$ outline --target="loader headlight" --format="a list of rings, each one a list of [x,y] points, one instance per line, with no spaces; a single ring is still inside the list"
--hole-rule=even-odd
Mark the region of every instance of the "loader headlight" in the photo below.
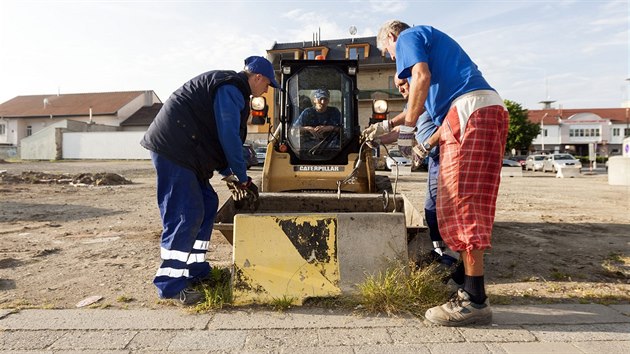
[[[254,97],[251,99],[250,106],[251,110],[258,111],[264,110],[264,109],[266,105],[266,101],[265,97],[259,96],[261,97]]]
[[[387,113],[388,111],[388,102],[385,100],[374,100],[373,103],[373,113],[382,114]]]

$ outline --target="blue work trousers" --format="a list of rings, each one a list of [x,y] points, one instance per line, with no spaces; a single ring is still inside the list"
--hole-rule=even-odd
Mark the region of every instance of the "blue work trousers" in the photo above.
[[[158,295],[162,298],[172,298],[177,297],[181,290],[187,287],[191,280],[202,278],[208,275],[210,271],[210,266],[206,259],[206,255],[218,206],[218,197],[208,181],[199,181],[194,172],[178,165],[152,151],[151,156],[157,175],[157,199],[163,226],[163,231],[161,237],[161,257],[162,261],[153,282],[158,290]]]
[[[439,231],[437,217],[436,206],[436,202],[438,186],[439,162],[439,147],[434,147],[428,157],[428,167],[427,190],[424,209],[425,209],[425,217],[429,231],[429,235],[432,241],[443,241]]]

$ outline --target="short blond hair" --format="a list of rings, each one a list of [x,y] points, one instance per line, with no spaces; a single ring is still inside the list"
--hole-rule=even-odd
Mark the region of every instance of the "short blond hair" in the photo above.
[[[407,24],[398,20],[389,20],[382,25],[378,33],[377,38],[377,48],[382,52],[384,51],[387,45],[388,35],[393,34],[397,36],[403,31],[411,27]]]

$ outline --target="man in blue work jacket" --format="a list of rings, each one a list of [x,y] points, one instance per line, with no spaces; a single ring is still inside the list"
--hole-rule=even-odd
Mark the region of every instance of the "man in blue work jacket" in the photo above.
[[[223,70],[209,71],[190,80],[172,94],[159,112],[141,141],[141,145],[151,151],[151,156],[157,175],[157,199],[163,226],[161,238],[161,264],[153,281],[157,288],[159,297],[175,299],[184,305],[192,305],[203,301],[203,294],[192,286],[208,277],[211,269],[206,257],[213,225],[218,207],[218,196],[208,181],[216,170],[223,176],[232,176],[232,180],[239,180],[231,186],[245,193],[258,194],[258,188],[247,175],[242,149],[246,137],[250,97],[263,95],[270,87],[279,88],[272,65],[267,59],[257,56],[245,58],[245,68],[240,72]]]

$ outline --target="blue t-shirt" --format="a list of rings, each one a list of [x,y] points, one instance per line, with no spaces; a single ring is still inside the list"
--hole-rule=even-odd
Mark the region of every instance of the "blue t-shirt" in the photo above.
[[[397,74],[400,79],[407,79],[411,77],[411,67],[420,62],[427,63],[431,76],[431,81],[427,98],[425,102],[425,108],[437,126],[441,125],[453,100],[465,93],[477,90],[494,90],[483,77],[475,64],[457,42],[444,33],[430,26],[415,26],[400,33],[396,45],[396,60]]]
[[[294,123],[294,126],[319,126],[323,125],[328,126],[341,126],[341,115],[339,110],[335,107],[329,107],[323,112],[317,112],[314,107],[310,107],[305,109]]]

